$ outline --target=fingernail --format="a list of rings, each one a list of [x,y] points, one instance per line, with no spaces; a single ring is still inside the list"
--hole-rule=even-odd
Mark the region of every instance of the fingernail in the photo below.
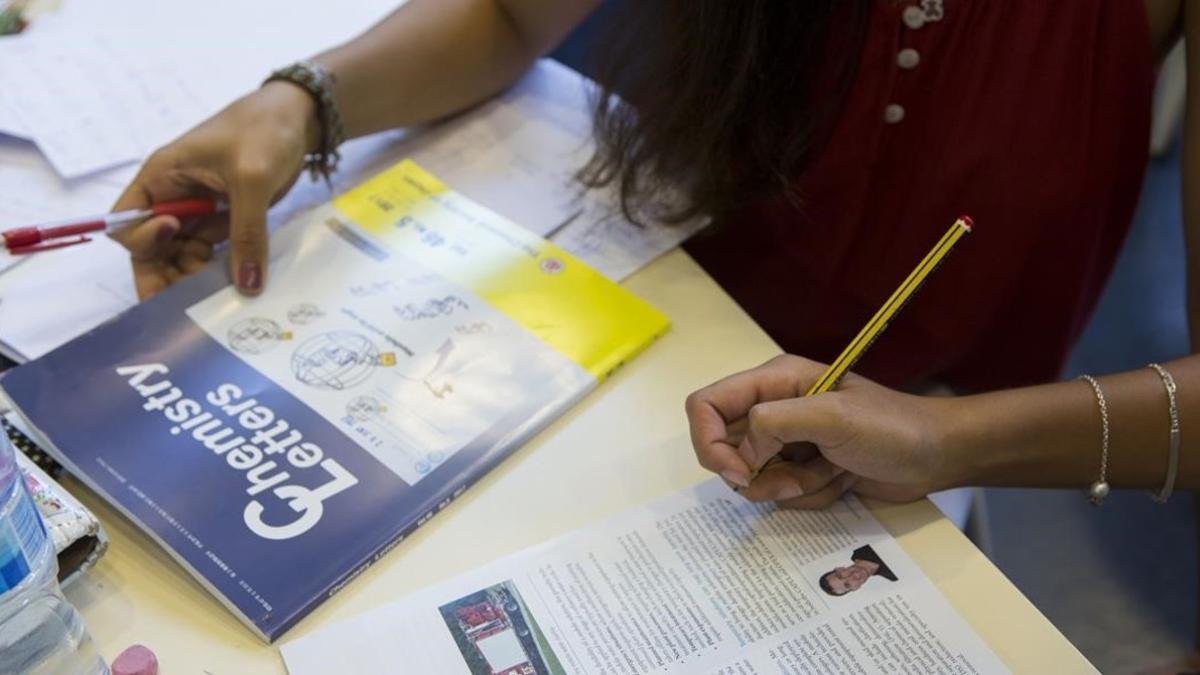
[[[783,488],[775,498],[778,501],[794,499],[802,496],[806,494],[798,482],[793,485]]]
[[[732,470],[726,470],[721,472],[721,476],[726,480],[740,487],[744,488],[749,486],[749,481],[747,477],[740,473]]]
[[[737,451],[740,457],[752,468],[755,466],[755,454],[747,439],[738,445]]]
[[[261,290],[262,281],[261,268],[259,264],[254,262],[243,262],[240,267],[237,282],[238,287],[244,291],[256,293]]]
[[[157,243],[163,243],[173,238],[178,231],[178,224],[169,221],[161,224],[155,232],[155,239]]]

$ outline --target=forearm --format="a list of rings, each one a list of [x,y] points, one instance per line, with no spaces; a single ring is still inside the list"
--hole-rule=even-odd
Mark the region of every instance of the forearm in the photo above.
[[[492,96],[515,80],[537,57],[552,47],[593,9],[598,0],[412,0],[362,35],[315,58],[337,76],[334,93],[349,138],[391,128],[418,124],[451,114]]]
[[[947,450],[965,470],[952,480],[966,484],[1085,488],[1099,477],[1101,458],[1101,419],[1095,395],[1086,383],[1077,381],[962,398],[961,415],[951,424],[946,443]],[[1158,374],[1149,368],[1098,378],[1108,404],[1110,435],[1108,482],[1115,487],[1159,489],[1163,484],[1168,462],[1169,422],[1167,393]],[[1200,190],[1191,189],[1200,179],[1200,85],[1200,27],[1200,13],[1186,11],[1191,5],[1184,5],[1184,28],[1188,35],[1188,96],[1183,154],[1183,210],[1188,261],[1188,315],[1193,353],[1200,341],[1200,264]],[[1182,490],[1200,488],[1200,355],[1165,364],[1178,385],[1177,399],[1181,438],[1177,485]]]
[[[1075,381],[966,397],[946,402],[945,414],[951,418],[943,442],[950,469],[947,483],[963,485],[1085,488],[1099,477],[1101,454],[1101,418],[1095,395],[1085,382]],[[1160,489],[1167,471],[1169,432],[1168,398],[1161,378],[1149,368],[1098,378],[1108,403],[1110,437],[1108,482],[1115,488]],[[1177,383],[1181,441],[1177,489],[1200,488],[1200,357],[1192,356],[1165,364]]]

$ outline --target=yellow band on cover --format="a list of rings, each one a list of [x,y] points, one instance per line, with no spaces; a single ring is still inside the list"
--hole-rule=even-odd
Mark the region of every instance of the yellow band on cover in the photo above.
[[[558,247],[455,192],[411,160],[405,160],[334,200],[334,208],[386,245],[478,295],[527,330],[601,380],[669,328],[669,320],[655,308]]]

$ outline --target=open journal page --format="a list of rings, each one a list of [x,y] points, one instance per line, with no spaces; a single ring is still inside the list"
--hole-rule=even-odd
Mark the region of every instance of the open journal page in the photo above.
[[[859,501],[851,497],[824,511],[800,512],[747,502],[714,480],[542,545],[284,645],[282,652],[291,675],[331,672],[419,672],[521,675],[683,673],[734,675],[813,673],[1007,673],[1005,666],[943,598],[933,584]]]

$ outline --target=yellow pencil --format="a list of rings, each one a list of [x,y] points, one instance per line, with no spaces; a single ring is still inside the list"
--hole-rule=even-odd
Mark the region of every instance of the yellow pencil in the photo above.
[[[827,392],[834,389],[846,372],[852,367],[884,330],[892,319],[915,293],[926,279],[939,265],[962,237],[971,231],[974,222],[969,216],[963,215],[953,223],[951,227],[894,292],[837,358],[806,392],[806,396]],[[778,458],[772,458],[754,473],[754,478]]]

